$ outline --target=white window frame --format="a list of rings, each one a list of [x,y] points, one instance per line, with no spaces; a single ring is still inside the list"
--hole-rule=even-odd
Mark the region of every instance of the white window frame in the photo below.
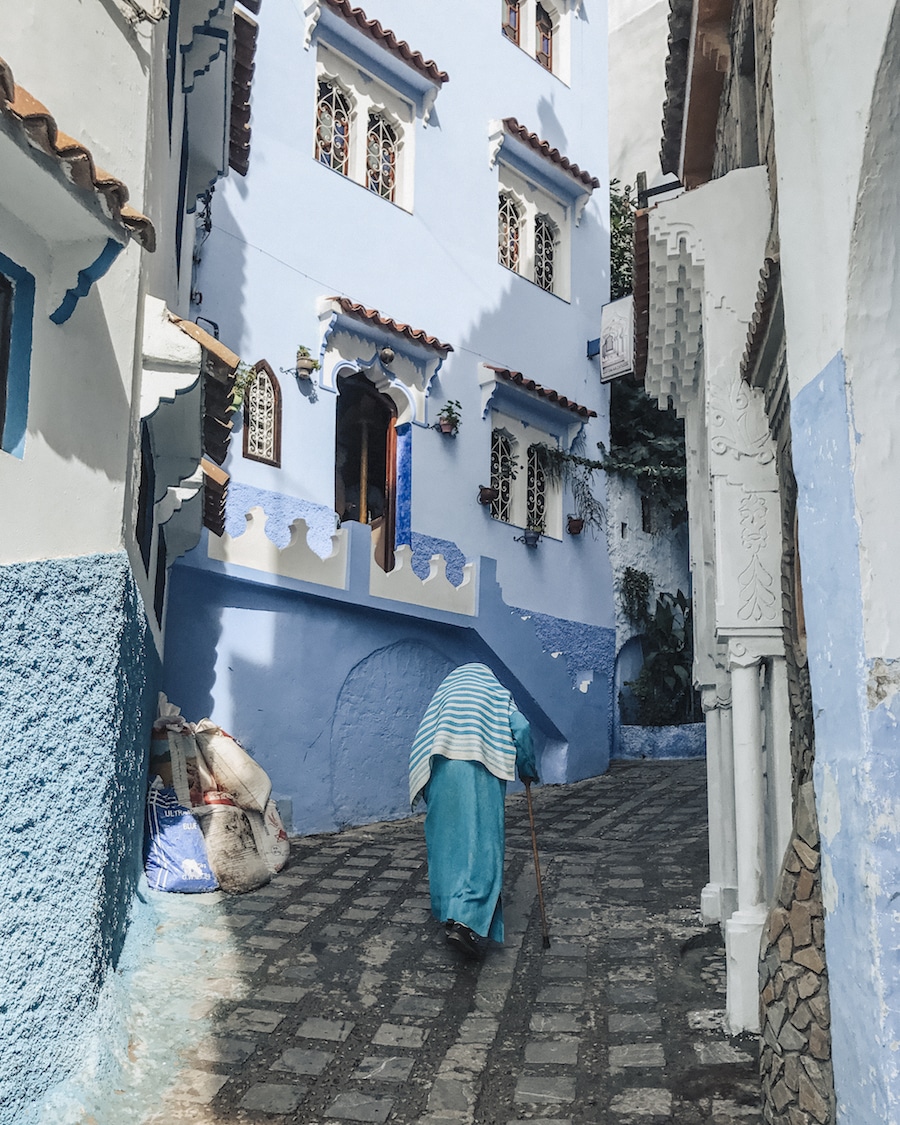
[[[413,178],[416,112],[412,103],[326,43],[319,42],[317,48],[314,125],[317,117],[319,83],[325,81],[338,86],[350,102],[349,156],[346,177],[365,188],[373,196],[394,204],[409,212],[413,210]],[[394,196],[392,200],[367,187],[367,149],[370,114],[381,115],[390,126],[396,135],[395,179]]]
[[[567,85],[571,85],[571,47],[573,10],[574,6],[572,0],[521,0],[519,7],[519,40],[517,44],[503,33],[502,26],[503,7],[501,2],[499,33],[514,46],[518,47],[532,57],[542,70],[551,73]],[[539,1],[549,17],[553,26],[552,68],[548,70],[536,61],[538,47],[536,25],[537,7]]]
[[[570,302],[571,266],[571,207],[528,179],[523,174],[501,161],[497,161],[499,184],[497,198],[498,220],[498,264],[520,275],[545,292],[552,293],[566,302]],[[518,268],[513,270],[499,261],[499,208],[501,194],[510,197],[518,206],[522,219],[520,228]],[[536,225],[538,216],[547,217],[556,229],[553,263],[554,282],[551,290],[538,285],[535,277],[536,255]]]
[[[516,477],[510,484],[509,520],[499,520],[491,506],[492,517],[515,527],[526,528],[528,524],[528,450],[530,446],[542,443],[556,449],[559,444],[557,439],[541,428],[524,422],[505,412],[491,409],[490,413],[492,445],[494,432],[500,430],[510,442],[512,456],[516,471]],[[544,497],[545,503],[545,517],[543,533],[546,537],[561,540],[563,529],[563,490],[561,480],[550,479],[545,481]]]

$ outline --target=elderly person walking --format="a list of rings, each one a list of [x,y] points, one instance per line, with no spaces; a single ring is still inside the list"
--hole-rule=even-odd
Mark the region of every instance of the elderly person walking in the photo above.
[[[437,689],[419,727],[410,755],[409,772],[411,806],[424,796],[427,806],[425,825],[432,913],[447,928],[447,942],[471,958],[481,958],[485,939],[502,943],[504,934],[501,895],[505,846],[504,801],[507,781],[514,780],[516,768],[522,781],[538,781],[530,727],[511,695],[484,664],[470,662],[452,671]]]

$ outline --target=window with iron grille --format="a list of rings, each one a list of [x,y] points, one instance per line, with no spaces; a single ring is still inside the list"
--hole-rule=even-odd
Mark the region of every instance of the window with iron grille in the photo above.
[[[546,9],[539,3],[536,7],[536,49],[535,56],[538,62],[548,70],[553,71],[553,23]]]
[[[512,481],[514,477],[514,461],[512,443],[508,435],[499,429],[493,429],[491,440],[491,487],[497,490],[499,496],[491,502],[490,510],[493,518],[506,522],[511,522],[512,508]]]
[[[538,214],[535,220],[535,239],[534,280],[537,285],[550,292],[554,292],[554,254],[557,237],[557,232],[554,225],[546,215]]]
[[[247,458],[280,467],[281,399],[278,381],[268,364],[262,361],[255,366],[257,375],[249,387],[245,398],[244,415],[243,455]]]
[[[511,196],[506,193],[501,192],[499,196],[498,227],[498,259],[501,264],[514,271],[519,272],[521,214],[518,206]]]
[[[326,81],[320,81],[318,88],[318,97],[316,111],[316,159],[320,162],[344,175],[348,175],[350,143],[350,105],[346,96],[336,84]]]
[[[528,449],[527,472],[526,511],[527,527],[543,531],[546,529],[546,479],[544,469],[537,449],[533,446]]]
[[[502,30],[503,34],[513,42],[519,44],[520,28],[520,0],[503,0],[503,15]]]
[[[380,196],[393,202],[395,187],[395,175],[397,148],[397,139],[396,132],[382,114],[369,114],[367,138],[366,186]]]

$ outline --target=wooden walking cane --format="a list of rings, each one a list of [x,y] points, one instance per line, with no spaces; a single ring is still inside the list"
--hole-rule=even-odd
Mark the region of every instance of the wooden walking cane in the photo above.
[[[541,875],[536,836],[532,801],[530,789],[530,780],[524,782],[525,787],[530,825],[533,848],[533,853],[541,918],[543,948],[550,949],[550,940],[545,906],[543,896]]]

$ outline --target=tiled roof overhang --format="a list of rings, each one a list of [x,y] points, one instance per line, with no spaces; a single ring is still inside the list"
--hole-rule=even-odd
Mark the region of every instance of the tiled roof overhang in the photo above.
[[[397,334],[415,343],[426,346],[444,355],[454,350],[450,344],[442,342],[436,337],[382,315],[376,310],[368,308],[345,297],[331,296],[325,299],[336,303],[344,314],[375,325]]]
[[[151,252],[155,249],[156,239],[154,227],[148,218],[128,205],[129,192],[125,184],[97,166],[88,148],[58,129],[55,119],[45,106],[15,82],[9,65],[0,57],[0,116],[20,130],[28,144],[52,159],[69,182],[98,200],[106,217]]]
[[[650,295],[649,211],[640,210],[635,214],[634,235],[634,261],[633,284],[634,308],[634,380],[643,384],[646,376],[648,350]]]
[[[434,60],[426,60],[420,52],[412,50],[408,43],[398,39],[394,32],[384,28],[378,20],[368,18],[362,8],[352,6],[348,0],[320,0],[348,22],[356,26],[369,38],[438,85],[442,84],[449,80],[447,72],[440,70]]]
[[[731,55],[730,37],[733,0],[670,0],[670,49],[666,71],[666,100],[664,104],[663,135],[660,154],[662,171],[676,173],[686,188],[692,188],[708,181],[712,174],[719,106]]]
[[[502,120],[502,125],[507,133],[516,137],[546,159],[560,168],[574,179],[589,189],[600,187],[600,180],[570,161],[555,148],[519,123],[515,117],[507,117]]]
[[[570,399],[556,391],[545,387],[521,373],[502,367],[489,364],[483,365],[504,380],[529,392],[562,409],[577,415],[584,419],[597,416],[597,412]]]
[[[754,311],[749,325],[746,344],[740,366],[740,373],[743,381],[756,385],[755,375],[758,369],[775,320],[775,312],[779,305],[781,293],[780,278],[780,263],[777,258],[767,257],[760,272],[760,277]]]
[[[236,5],[234,11],[234,23],[235,41],[231,91],[230,133],[229,140],[229,166],[240,175],[246,175],[249,168],[251,134],[250,119],[250,103],[251,85],[255,67],[255,56],[258,34],[258,24]],[[253,10],[258,11],[258,2]]]

